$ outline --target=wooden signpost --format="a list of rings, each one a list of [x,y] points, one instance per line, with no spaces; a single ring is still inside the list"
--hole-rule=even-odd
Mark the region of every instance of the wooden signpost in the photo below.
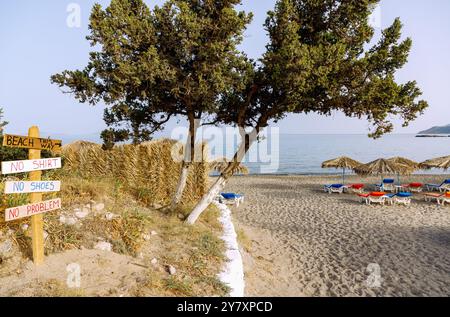
[[[43,263],[44,259],[44,244],[43,213],[61,208],[61,198],[46,201],[42,201],[42,193],[60,191],[60,181],[41,181],[42,170],[61,168],[61,158],[41,159],[41,150],[49,150],[55,152],[59,152],[63,143],[59,140],[53,140],[40,138],[38,127],[34,126],[29,129],[28,136],[4,135],[3,146],[29,149],[29,160],[9,162],[2,162],[2,174],[8,174],[29,172],[29,181],[17,181],[5,183],[5,193],[9,194],[30,193],[30,204],[6,209],[5,212],[5,221],[12,221],[31,216],[32,240],[33,262],[38,265]]]

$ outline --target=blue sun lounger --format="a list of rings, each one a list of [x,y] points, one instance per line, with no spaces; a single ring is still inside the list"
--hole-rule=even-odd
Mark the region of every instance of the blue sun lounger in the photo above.
[[[375,184],[374,186],[376,190],[383,192],[395,192],[395,180],[393,179],[384,179],[382,182],[382,184]]]
[[[223,203],[223,202],[235,204],[238,208],[240,204],[244,202],[244,195],[240,194],[232,193],[221,193],[219,197],[219,201]]]
[[[427,190],[430,191],[438,191],[443,192],[450,191],[450,179],[447,179],[439,185],[437,184],[427,184],[425,185]]]
[[[412,193],[404,192],[399,192],[401,193],[393,194],[389,194],[385,195],[387,202],[388,202],[392,205],[394,205],[396,203],[400,204],[404,204],[406,206],[411,204],[411,198],[413,195]]]
[[[324,187],[324,191],[330,194],[335,193],[341,194],[345,192],[344,191],[348,189],[348,187],[342,184],[334,184],[330,185],[325,185]]]

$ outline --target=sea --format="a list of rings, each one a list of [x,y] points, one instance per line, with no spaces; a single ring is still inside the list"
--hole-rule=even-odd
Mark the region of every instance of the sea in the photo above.
[[[342,156],[347,156],[363,163],[367,163],[380,158],[388,158],[400,156],[419,162],[438,157],[450,155],[450,137],[420,138],[413,134],[393,134],[384,136],[380,139],[374,140],[365,135],[346,135],[340,134],[322,135],[281,134],[274,137],[270,137],[253,146],[244,163],[248,168],[251,174],[302,175],[334,174],[343,172],[335,169],[321,169],[322,162]],[[418,174],[430,174],[443,173],[442,169],[441,170],[417,171]],[[227,146],[227,155],[232,146]]]
[[[327,169],[321,169],[322,162],[342,156],[347,156],[363,163],[367,163],[380,158],[388,158],[400,156],[419,162],[438,157],[450,155],[450,137],[440,137],[426,138],[418,137],[414,134],[394,134],[386,135],[379,139],[374,140],[363,134],[287,134],[267,133],[262,139],[251,148],[243,163],[249,169],[250,174],[297,175],[317,175],[340,174],[343,170]],[[209,155],[212,160],[223,157],[232,158],[240,141],[238,136],[203,137],[208,141]],[[64,142],[68,143],[78,139],[96,142],[101,142],[97,134],[79,136],[61,136]],[[418,174],[432,174],[443,173],[442,169],[441,170],[417,171]]]

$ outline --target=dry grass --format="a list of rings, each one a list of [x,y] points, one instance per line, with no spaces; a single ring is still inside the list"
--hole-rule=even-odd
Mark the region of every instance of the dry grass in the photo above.
[[[24,287],[20,290],[9,293],[7,297],[17,297],[15,296],[24,297],[50,297],[48,298],[59,297],[65,298],[70,297],[82,297],[86,296],[82,290],[78,289],[71,289],[66,286],[63,282],[56,280],[50,280],[46,281],[36,281],[28,285],[22,286]]]
[[[62,190],[58,195],[62,198],[64,208],[59,212],[51,212],[44,215],[45,229],[48,234],[45,246],[46,255],[84,247],[91,248],[100,239],[111,243],[116,253],[134,256],[145,255],[144,259],[136,258],[136,261],[147,267],[145,276],[137,287],[131,289],[130,294],[134,296],[203,296],[226,295],[229,289],[216,278],[223,266],[225,246],[220,238],[222,227],[218,220],[220,212],[214,207],[210,207],[195,226],[186,225],[183,218],[187,216],[192,206],[185,206],[168,214],[148,207],[146,197],[142,191],[140,196],[126,190],[126,186],[109,178],[87,179],[72,175],[63,170],[51,175],[52,178],[62,180]],[[106,203],[106,211],[101,213],[94,214],[83,220],[81,226],[70,226],[62,225],[59,220],[60,215],[73,213],[73,208],[80,208],[94,201]],[[21,229],[22,225],[29,224],[29,219],[4,224],[0,222],[0,229],[12,229],[16,232],[14,238],[25,257],[30,257],[30,239]],[[36,296],[65,296],[66,290],[49,283],[53,286],[36,289]],[[150,241],[145,241],[143,235],[155,231],[159,234]],[[174,266],[178,272],[173,277],[166,271],[169,265]],[[118,218],[111,220],[106,219],[105,212],[113,212]],[[152,258],[158,258],[158,267],[151,264]],[[49,194],[44,199],[51,198],[54,194]]]
[[[183,220],[188,215],[194,201],[203,194],[207,185],[209,168],[207,163],[194,165],[189,176],[185,196],[182,201],[187,205],[169,213],[164,213],[149,207],[154,205],[167,203],[175,188],[180,166],[171,160],[170,151],[174,143],[166,140],[147,143],[141,146],[122,146],[106,153],[97,145],[85,143],[77,143],[63,150],[64,169],[45,172],[42,179],[63,181],[61,192],[44,195],[43,199],[61,197],[63,202],[63,210],[44,214],[45,231],[49,234],[45,244],[46,255],[82,248],[91,248],[100,240],[111,242],[114,252],[137,257],[135,261],[147,268],[145,276],[138,285],[130,290],[130,294],[136,296],[203,296],[226,295],[229,289],[216,278],[223,266],[225,246],[220,238],[222,227],[218,220],[220,212],[214,207],[210,207],[195,226],[186,225]],[[24,256],[31,257],[29,233],[22,230],[22,226],[29,223],[29,219],[6,223],[0,217],[0,230],[5,232],[11,228],[15,233],[13,238]],[[74,208],[82,208],[95,202],[103,202],[106,207],[104,212],[92,213],[78,225],[72,226],[63,225],[60,221],[60,215],[73,215]],[[80,296],[84,293],[73,293],[57,281],[44,281],[35,290],[34,296]],[[12,207],[28,203],[28,195],[3,195],[2,203],[3,207]],[[159,234],[148,241],[143,238],[153,230]],[[171,276],[167,271],[168,266],[174,266],[178,272]],[[105,216],[106,211],[114,214],[118,217],[109,221]],[[151,264],[152,257],[158,259],[158,266]]]

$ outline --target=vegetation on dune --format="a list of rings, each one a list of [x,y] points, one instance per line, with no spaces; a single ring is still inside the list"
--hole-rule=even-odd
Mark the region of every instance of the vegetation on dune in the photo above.
[[[220,238],[222,227],[218,220],[220,211],[213,207],[209,209],[199,226],[194,227],[185,225],[183,220],[188,216],[191,206],[207,187],[207,176],[208,165],[197,165],[191,172],[196,173],[188,178],[188,188],[192,188],[192,196],[186,195],[183,200],[186,203],[169,213],[155,209],[156,205],[169,199],[171,191],[176,184],[176,175],[181,164],[173,162],[169,155],[173,141],[163,140],[137,146],[127,146],[117,147],[110,151],[104,151],[100,146],[80,141],[63,149],[64,169],[43,172],[43,179],[57,179],[62,181],[62,192],[44,194],[43,199],[61,197],[64,207],[61,211],[44,214],[46,235],[45,250],[47,255],[83,248],[92,249],[99,240],[110,243],[114,252],[134,257],[146,268],[146,272],[138,285],[129,290],[130,294],[137,296],[201,296],[224,295],[228,294],[228,288],[218,280],[217,275],[221,270],[224,262],[225,245]],[[0,232],[14,232],[11,237],[24,256],[30,258],[30,218],[7,223],[0,219]],[[41,289],[33,289],[38,296],[64,296],[75,293],[58,284],[48,281]],[[3,207],[19,206],[28,203],[29,195],[3,195]],[[71,225],[61,223],[61,216],[76,219],[75,210],[82,210],[87,207],[90,211],[86,218],[77,220],[77,224]],[[95,202],[104,202],[106,209],[102,212],[95,212]],[[165,268],[171,265],[176,266],[177,275],[170,275]],[[150,241],[146,238],[152,231],[159,233]],[[153,257],[158,259],[158,266],[151,263]],[[88,294],[82,291],[75,294],[82,296]],[[27,179],[25,173],[21,179]],[[4,183],[0,183],[0,191]]]

